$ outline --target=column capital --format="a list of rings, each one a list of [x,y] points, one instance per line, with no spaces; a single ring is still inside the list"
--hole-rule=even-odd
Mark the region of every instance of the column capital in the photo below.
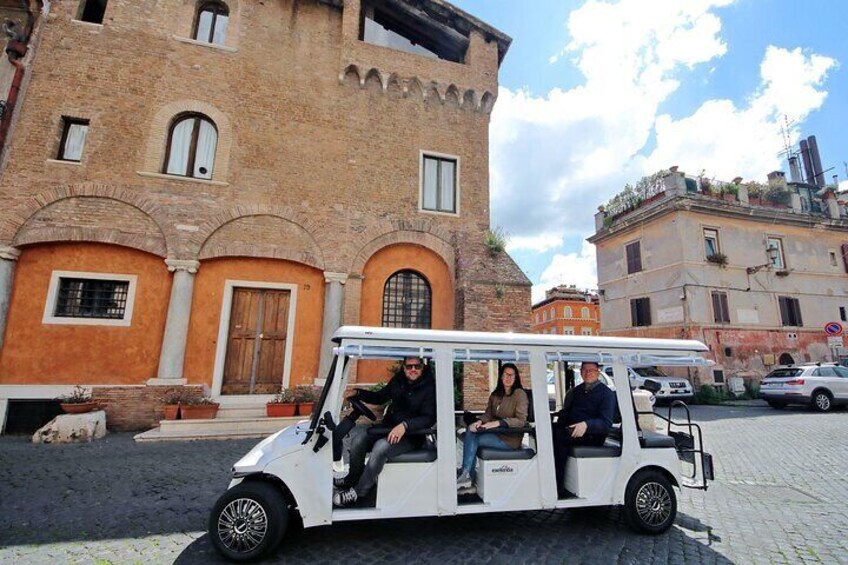
[[[195,260],[165,259],[166,264],[169,272],[184,271],[195,275],[198,271],[200,266],[200,262]]]
[[[0,259],[15,261],[19,258],[21,253],[20,249],[10,246],[0,244]]]
[[[347,280],[349,275],[346,273],[342,273],[325,271],[324,273],[325,282],[330,283],[336,282],[344,285]]]

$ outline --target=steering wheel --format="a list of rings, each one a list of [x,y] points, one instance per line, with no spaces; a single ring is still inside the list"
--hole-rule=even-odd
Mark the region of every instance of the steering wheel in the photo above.
[[[347,400],[353,408],[368,419],[372,421],[376,421],[377,417],[359,398],[352,397]]]

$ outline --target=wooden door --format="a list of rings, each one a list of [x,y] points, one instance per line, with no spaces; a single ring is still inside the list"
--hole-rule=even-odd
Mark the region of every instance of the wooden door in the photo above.
[[[233,294],[225,364],[221,394],[272,394],[278,392],[283,382],[290,300],[290,290],[235,288]]]

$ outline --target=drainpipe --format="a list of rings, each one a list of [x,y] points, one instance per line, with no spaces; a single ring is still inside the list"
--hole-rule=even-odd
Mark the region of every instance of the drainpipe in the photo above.
[[[8,41],[5,51],[10,62],[16,69],[0,124],[0,156],[5,148],[8,132],[16,105],[18,95],[25,73],[25,67],[21,61],[27,52],[27,46],[33,29],[34,17],[27,0],[21,0],[21,4],[27,14],[27,24],[22,36],[13,38]]]

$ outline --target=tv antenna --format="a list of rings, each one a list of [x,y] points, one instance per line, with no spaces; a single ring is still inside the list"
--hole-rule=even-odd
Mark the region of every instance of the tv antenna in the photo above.
[[[781,132],[784,149],[776,155],[787,159],[798,154],[793,149],[790,136],[791,130],[791,126],[795,125],[796,121],[789,121],[788,116],[784,113],[783,120],[784,123],[781,126]]]

